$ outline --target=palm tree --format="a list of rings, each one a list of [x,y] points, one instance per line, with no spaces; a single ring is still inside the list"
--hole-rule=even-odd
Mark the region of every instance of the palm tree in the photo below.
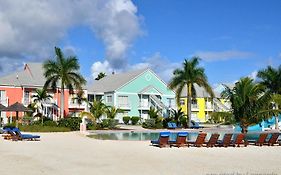
[[[106,75],[106,73],[102,72],[100,72],[96,78],[95,79],[95,80],[99,80],[105,77]]]
[[[43,103],[44,101],[52,98],[52,96],[48,94],[47,95],[47,90],[45,89],[36,89],[36,95],[34,95],[31,97],[35,99],[33,100],[35,104],[36,103],[37,104],[37,108],[38,110],[41,115],[42,124],[43,126],[43,117],[44,117],[42,113],[43,107],[42,101]]]
[[[121,109],[110,106],[108,107],[107,107],[105,112],[107,116],[107,118],[112,119],[114,119],[118,113],[124,112],[121,110]]]
[[[179,110],[172,109],[172,116],[173,118],[176,122],[177,126],[179,126],[180,120],[179,122],[180,118],[182,118],[184,115],[184,111],[183,113],[182,108],[178,109]]]
[[[157,109],[152,107],[151,106],[148,112],[148,116],[149,114],[150,119],[154,119],[156,123],[158,123],[162,121],[162,117],[160,116],[161,112],[161,109]]]
[[[101,116],[105,114],[107,106],[101,101],[99,100],[95,100],[91,103],[90,104],[90,111],[94,117],[100,121]]]
[[[200,58],[196,57],[193,57],[189,60],[185,59],[183,65],[183,69],[178,69],[174,70],[173,74],[174,76],[168,85],[170,89],[172,89],[176,91],[176,96],[177,104],[180,105],[180,101],[181,95],[184,89],[184,87],[187,87],[188,105],[187,103],[188,115],[188,125],[190,128],[191,124],[191,105],[192,97],[196,97],[196,92],[194,86],[195,83],[199,86],[204,88],[213,98],[214,94],[211,87],[208,83],[207,76],[205,75],[205,71],[203,67],[198,67]]]
[[[56,60],[47,60],[44,64],[43,66],[44,70],[44,75],[47,79],[44,86],[45,90],[48,86],[51,86],[54,91],[57,87],[57,84],[60,83],[61,93],[61,99],[60,110],[61,114],[60,117],[63,118],[64,116],[64,88],[68,88],[71,93],[75,87],[77,89],[82,89],[82,85],[83,85],[87,82],[79,72],[80,66],[78,62],[78,59],[74,56],[70,56],[66,58],[64,56],[60,48],[56,47],[55,46]]]
[[[263,114],[268,114],[273,111],[267,109],[267,105],[271,98],[270,94],[268,93],[263,85],[254,83],[253,79],[246,77],[247,78],[242,78],[236,83],[234,88],[232,89],[225,85],[225,89],[222,93],[223,97],[230,100],[232,107],[235,122],[239,123],[242,129],[242,133],[246,133],[247,131],[248,126],[259,123],[267,116]]]
[[[269,66],[265,69],[258,72],[257,76],[262,79],[261,84],[265,85],[270,93],[272,93],[274,97],[275,96],[279,94],[281,94],[281,64],[278,69],[274,69],[273,67]],[[278,115],[275,115],[275,129],[278,129]],[[275,103],[275,108],[278,109],[278,103]],[[276,100],[276,97],[275,98]],[[273,101],[274,103],[274,100]]]

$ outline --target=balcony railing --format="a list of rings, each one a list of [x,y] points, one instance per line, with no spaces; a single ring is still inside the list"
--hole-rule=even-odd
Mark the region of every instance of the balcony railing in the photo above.
[[[128,109],[131,108],[130,105],[131,104],[118,104],[118,108],[124,109]]]
[[[214,109],[213,108],[213,105],[209,102],[210,103],[205,103],[205,109],[210,110]]]
[[[8,98],[4,98],[6,99],[0,99],[0,104],[5,105],[3,106],[8,106]]]
[[[191,109],[195,109],[198,110],[199,109],[198,104],[191,104]]]
[[[69,100],[68,103],[69,108],[86,108],[87,107],[87,103],[86,102],[82,102],[82,104],[78,104],[77,100]]]

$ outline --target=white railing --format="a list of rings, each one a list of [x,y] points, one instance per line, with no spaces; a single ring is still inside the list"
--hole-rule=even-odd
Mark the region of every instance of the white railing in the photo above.
[[[72,99],[68,101],[68,107],[71,108],[85,108],[86,110],[87,104],[86,102],[82,102],[82,104],[78,104],[77,100],[72,100]]]
[[[205,105],[205,109],[212,110],[213,108],[213,106],[211,102],[206,102]]]
[[[198,106],[198,104],[191,104],[191,109],[199,109]]]
[[[6,98],[0,99],[0,104],[1,104],[7,107],[8,105],[8,97]]]
[[[130,104],[118,104],[118,108],[122,108],[120,109],[126,108],[130,108]]]

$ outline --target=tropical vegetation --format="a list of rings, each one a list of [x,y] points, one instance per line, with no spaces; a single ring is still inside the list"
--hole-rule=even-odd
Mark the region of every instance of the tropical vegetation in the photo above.
[[[47,89],[49,86],[54,90],[58,87],[57,84],[60,84],[59,88],[61,89],[61,99],[64,99],[64,91],[66,88],[71,92],[73,92],[73,89],[82,89],[82,86],[87,82],[79,72],[80,66],[78,62],[78,59],[74,56],[65,57],[63,53],[60,48],[56,47],[55,48],[56,59],[54,60],[51,59],[46,61],[43,66],[44,70],[44,75],[47,79],[44,86],[44,89]],[[61,100],[60,109],[60,117],[64,119],[64,100]]]
[[[199,66],[200,57],[192,57],[190,60],[186,59],[184,60],[182,69],[178,68],[179,69],[174,70],[172,79],[169,84],[169,88],[175,90],[176,94],[176,98],[178,106],[180,106],[180,101],[182,93],[185,89],[186,87],[186,92],[183,93],[187,94],[188,100],[187,106],[188,112],[188,121],[187,121],[189,128],[191,125],[191,104],[192,98],[196,97],[196,93],[194,85],[196,84],[199,86],[204,88],[213,98],[214,94],[211,87],[208,82],[205,72],[204,68],[200,67]]]

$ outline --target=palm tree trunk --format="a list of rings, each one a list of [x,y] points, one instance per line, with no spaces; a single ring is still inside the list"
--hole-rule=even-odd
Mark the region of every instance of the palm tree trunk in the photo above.
[[[278,114],[277,116],[276,114],[275,119],[275,129],[278,130],[279,128],[279,127]],[[274,104],[276,105],[276,109],[278,110],[278,104]]]
[[[62,83],[61,88],[61,98],[60,105],[61,103],[60,108],[60,114],[61,112],[60,117],[61,119],[64,118],[64,86]]]
[[[242,130],[240,131],[243,133],[247,133],[248,129],[247,131],[247,126],[241,126]]]
[[[191,96],[191,87],[192,89],[191,84],[189,84],[187,88],[188,90],[188,94],[187,92],[188,96],[188,104],[187,102],[188,107],[187,105],[188,111],[188,126],[190,129],[191,125],[191,99],[192,101]]]

